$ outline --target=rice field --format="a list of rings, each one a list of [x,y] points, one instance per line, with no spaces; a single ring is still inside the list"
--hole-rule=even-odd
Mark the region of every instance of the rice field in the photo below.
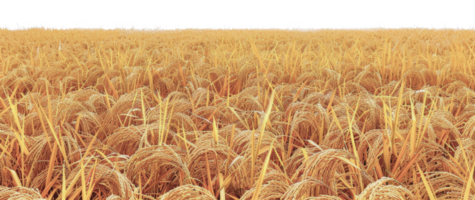
[[[170,31],[114,30],[48,30],[44,29],[12,30],[0,29],[0,199],[97,199],[120,200],[136,199],[182,200],[187,199],[250,200],[427,199],[475,199],[474,170],[475,166],[475,30],[396,29],[295,31],[275,30],[182,30]]]

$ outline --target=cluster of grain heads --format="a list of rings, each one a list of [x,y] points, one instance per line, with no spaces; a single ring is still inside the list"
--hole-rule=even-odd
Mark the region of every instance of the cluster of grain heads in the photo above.
[[[0,186],[0,199],[4,200],[13,199],[19,199],[32,200],[43,199],[42,197],[41,199],[41,194],[36,190],[30,189],[32,188],[18,187],[14,187],[10,188],[2,186]]]

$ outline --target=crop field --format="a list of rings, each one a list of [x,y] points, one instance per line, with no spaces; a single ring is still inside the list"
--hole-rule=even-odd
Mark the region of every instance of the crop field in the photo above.
[[[31,29],[14,31],[0,28],[0,199],[87,199],[233,200],[252,200],[425,199],[475,199],[475,39],[475,30],[392,29],[295,31],[277,30],[184,30],[168,31],[71,29],[67,30]]]

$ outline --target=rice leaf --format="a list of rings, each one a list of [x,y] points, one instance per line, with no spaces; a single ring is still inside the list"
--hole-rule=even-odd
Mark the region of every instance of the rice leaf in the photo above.
[[[260,176],[256,185],[256,188],[252,197],[252,200],[257,200],[259,197],[260,191],[262,186],[269,162],[272,151],[273,145],[274,142],[272,142],[270,146],[270,148],[267,155],[263,166],[261,172]]]
[[[436,200],[435,195],[429,183],[425,177],[424,173],[421,169],[417,163],[416,164],[417,168],[420,174],[423,181],[425,187],[428,193],[430,200]]]

